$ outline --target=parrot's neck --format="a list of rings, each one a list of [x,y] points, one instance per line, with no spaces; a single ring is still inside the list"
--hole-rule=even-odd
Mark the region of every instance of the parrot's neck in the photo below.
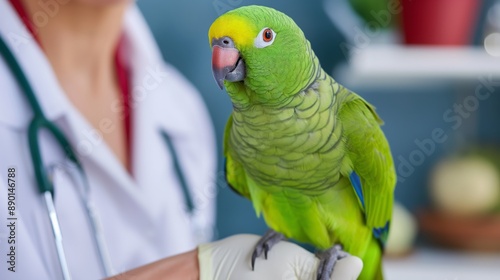
[[[247,78],[241,82],[225,82],[226,89],[236,110],[249,108],[255,106],[264,106],[280,108],[292,101],[295,97],[314,85],[320,77],[326,75],[321,66],[318,59],[310,47],[310,43],[306,40],[307,50],[302,56],[296,58],[304,61],[299,69],[291,67],[281,67],[278,71],[270,73],[257,75],[250,70],[247,71]]]

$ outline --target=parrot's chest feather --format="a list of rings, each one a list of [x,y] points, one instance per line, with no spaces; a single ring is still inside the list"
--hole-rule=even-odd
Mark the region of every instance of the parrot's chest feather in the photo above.
[[[233,125],[229,145],[233,146],[237,157],[249,174],[262,185],[276,185],[294,187],[304,187],[305,182],[312,188],[311,184],[321,188],[335,183],[339,177],[339,171],[344,154],[344,144],[342,140],[342,125],[336,114],[339,108],[338,93],[338,84],[325,78],[321,81],[315,83],[307,89],[297,94],[279,107],[275,106],[254,105],[244,110],[234,110],[233,115]]]

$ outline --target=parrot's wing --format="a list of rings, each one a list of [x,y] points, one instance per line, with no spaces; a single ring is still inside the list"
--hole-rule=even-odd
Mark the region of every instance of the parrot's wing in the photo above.
[[[353,172],[348,174],[365,214],[367,226],[371,227],[375,236],[382,244],[386,242],[390,220],[392,215],[393,195],[396,181],[396,177],[392,158],[389,146],[380,126],[382,122],[380,118],[376,113],[374,107],[360,97],[353,100],[349,101],[342,106],[340,113],[347,144],[348,156],[352,164]]]
[[[225,170],[225,177],[228,185],[236,192],[241,195],[250,199],[250,195],[246,179],[246,175],[244,170],[242,166],[238,161],[234,159],[233,152],[229,144],[230,134],[231,128],[234,120],[231,115],[225,127],[224,140],[224,150],[225,162],[224,166]]]

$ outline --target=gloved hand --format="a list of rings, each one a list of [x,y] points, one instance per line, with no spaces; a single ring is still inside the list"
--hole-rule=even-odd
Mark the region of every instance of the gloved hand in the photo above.
[[[268,254],[267,261],[262,257],[257,258],[254,272],[251,268],[251,256],[255,247],[261,236],[245,234],[232,236],[215,242],[200,245],[198,249],[198,255],[200,271],[200,280],[234,279],[243,280],[257,279],[260,280],[316,280],[316,272],[320,261],[311,253],[297,245],[286,241],[282,241],[272,247]],[[349,280],[356,279],[360,273],[363,265],[361,260],[357,257],[349,256],[337,262],[331,279],[336,280]]]

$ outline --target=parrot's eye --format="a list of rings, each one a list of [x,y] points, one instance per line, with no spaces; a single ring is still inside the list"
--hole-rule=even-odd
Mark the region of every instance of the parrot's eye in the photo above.
[[[266,27],[261,30],[258,35],[255,39],[254,41],[254,45],[258,48],[262,48],[266,47],[270,45],[274,42],[276,35],[276,33],[270,28]]]
[[[268,28],[264,30],[263,35],[263,39],[265,42],[269,42],[272,41],[273,37],[273,34],[271,29]]]

